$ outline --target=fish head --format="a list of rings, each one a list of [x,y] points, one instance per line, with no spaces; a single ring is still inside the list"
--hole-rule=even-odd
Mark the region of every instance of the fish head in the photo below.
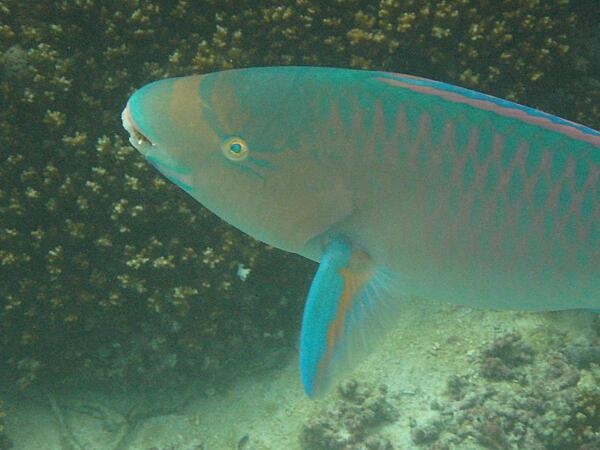
[[[314,249],[314,238],[322,234],[349,214],[352,209],[350,190],[342,177],[319,157],[319,118],[312,100],[318,79],[313,76],[306,80],[301,68],[277,69],[262,68],[234,70],[203,75],[161,80],[145,86],[131,96],[122,115],[123,125],[130,135],[130,142],[152,164],[168,178],[221,218],[257,239],[279,248],[318,260],[318,250]]]

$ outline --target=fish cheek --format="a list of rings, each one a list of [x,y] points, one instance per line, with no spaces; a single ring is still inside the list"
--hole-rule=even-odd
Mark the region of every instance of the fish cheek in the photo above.
[[[305,163],[300,171],[280,171],[265,183],[264,188],[271,195],[273,212],[281,225],[281,231],[289,242],[288,250],[304,255],[307,251],[306,245],[317,236],[325,234],[338,223],[351,214],[353,207],[352,194],[341,178],[331,174],[326,174],[318,167],[314,167]]]

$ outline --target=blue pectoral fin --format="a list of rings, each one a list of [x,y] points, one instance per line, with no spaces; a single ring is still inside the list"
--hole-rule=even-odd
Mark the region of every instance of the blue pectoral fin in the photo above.
[[[353,247],[351,243],[342,237],[334,237],[324,250],[319,267],[309,291],[303,317],[300,341],[300,364],[301,378],[306,394],[311,397],[323,394],[340,375],[355,365],[389,330],[395,324],[400,302],[399,298],[398,279],[395,275],[374,265],[369,255],[363,250]]]

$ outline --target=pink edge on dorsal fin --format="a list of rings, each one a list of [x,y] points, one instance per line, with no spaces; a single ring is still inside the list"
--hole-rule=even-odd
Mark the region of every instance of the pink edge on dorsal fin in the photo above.
[[[527,123],[560,133],[574,139],[586,142],[600,148],[600,132],[568,120],[525,106],[478,92],[444,83],[409,75],[399,74],[388,74],[394,77],[383,76],[376,79],[389,85],[400,87],[422,94],[432,95],[452,102],[466,104],[484,110],[496,113],[503,116],[517,119]]]

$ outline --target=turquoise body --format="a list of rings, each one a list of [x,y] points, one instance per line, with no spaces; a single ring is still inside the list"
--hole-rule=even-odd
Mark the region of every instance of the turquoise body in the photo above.
[[[362,254],[358,266],[341,256],[318,270],[334,276],[341,274],[339,264],[346,268],[342,279],[312,284],[312,303],[321,298],[351,298],[339,314],[355,314],[350,320],[305,316],[305,320],[323,322],[303,333],[303,340],[333,340],[314,350],[312,365],[304,362],[305,388],[310,395],[325,371],[323,359],[335,359],[334,348],[354,359],[343,343],[377,307],[378,297],[400,303],[398,292],[483,308],[534,310],[600,308],[600,132],[520,105],[447,84],[401,74],[308,67],[277,67],[239,70],[158,81],[133,94],[122,116],[134,145],[169,178],[226,221],[264,242],[318,261],[330,251],[338,255],[344,245],[351,255]],[[332,332],[334,320],[342,320],[342,331]]]

